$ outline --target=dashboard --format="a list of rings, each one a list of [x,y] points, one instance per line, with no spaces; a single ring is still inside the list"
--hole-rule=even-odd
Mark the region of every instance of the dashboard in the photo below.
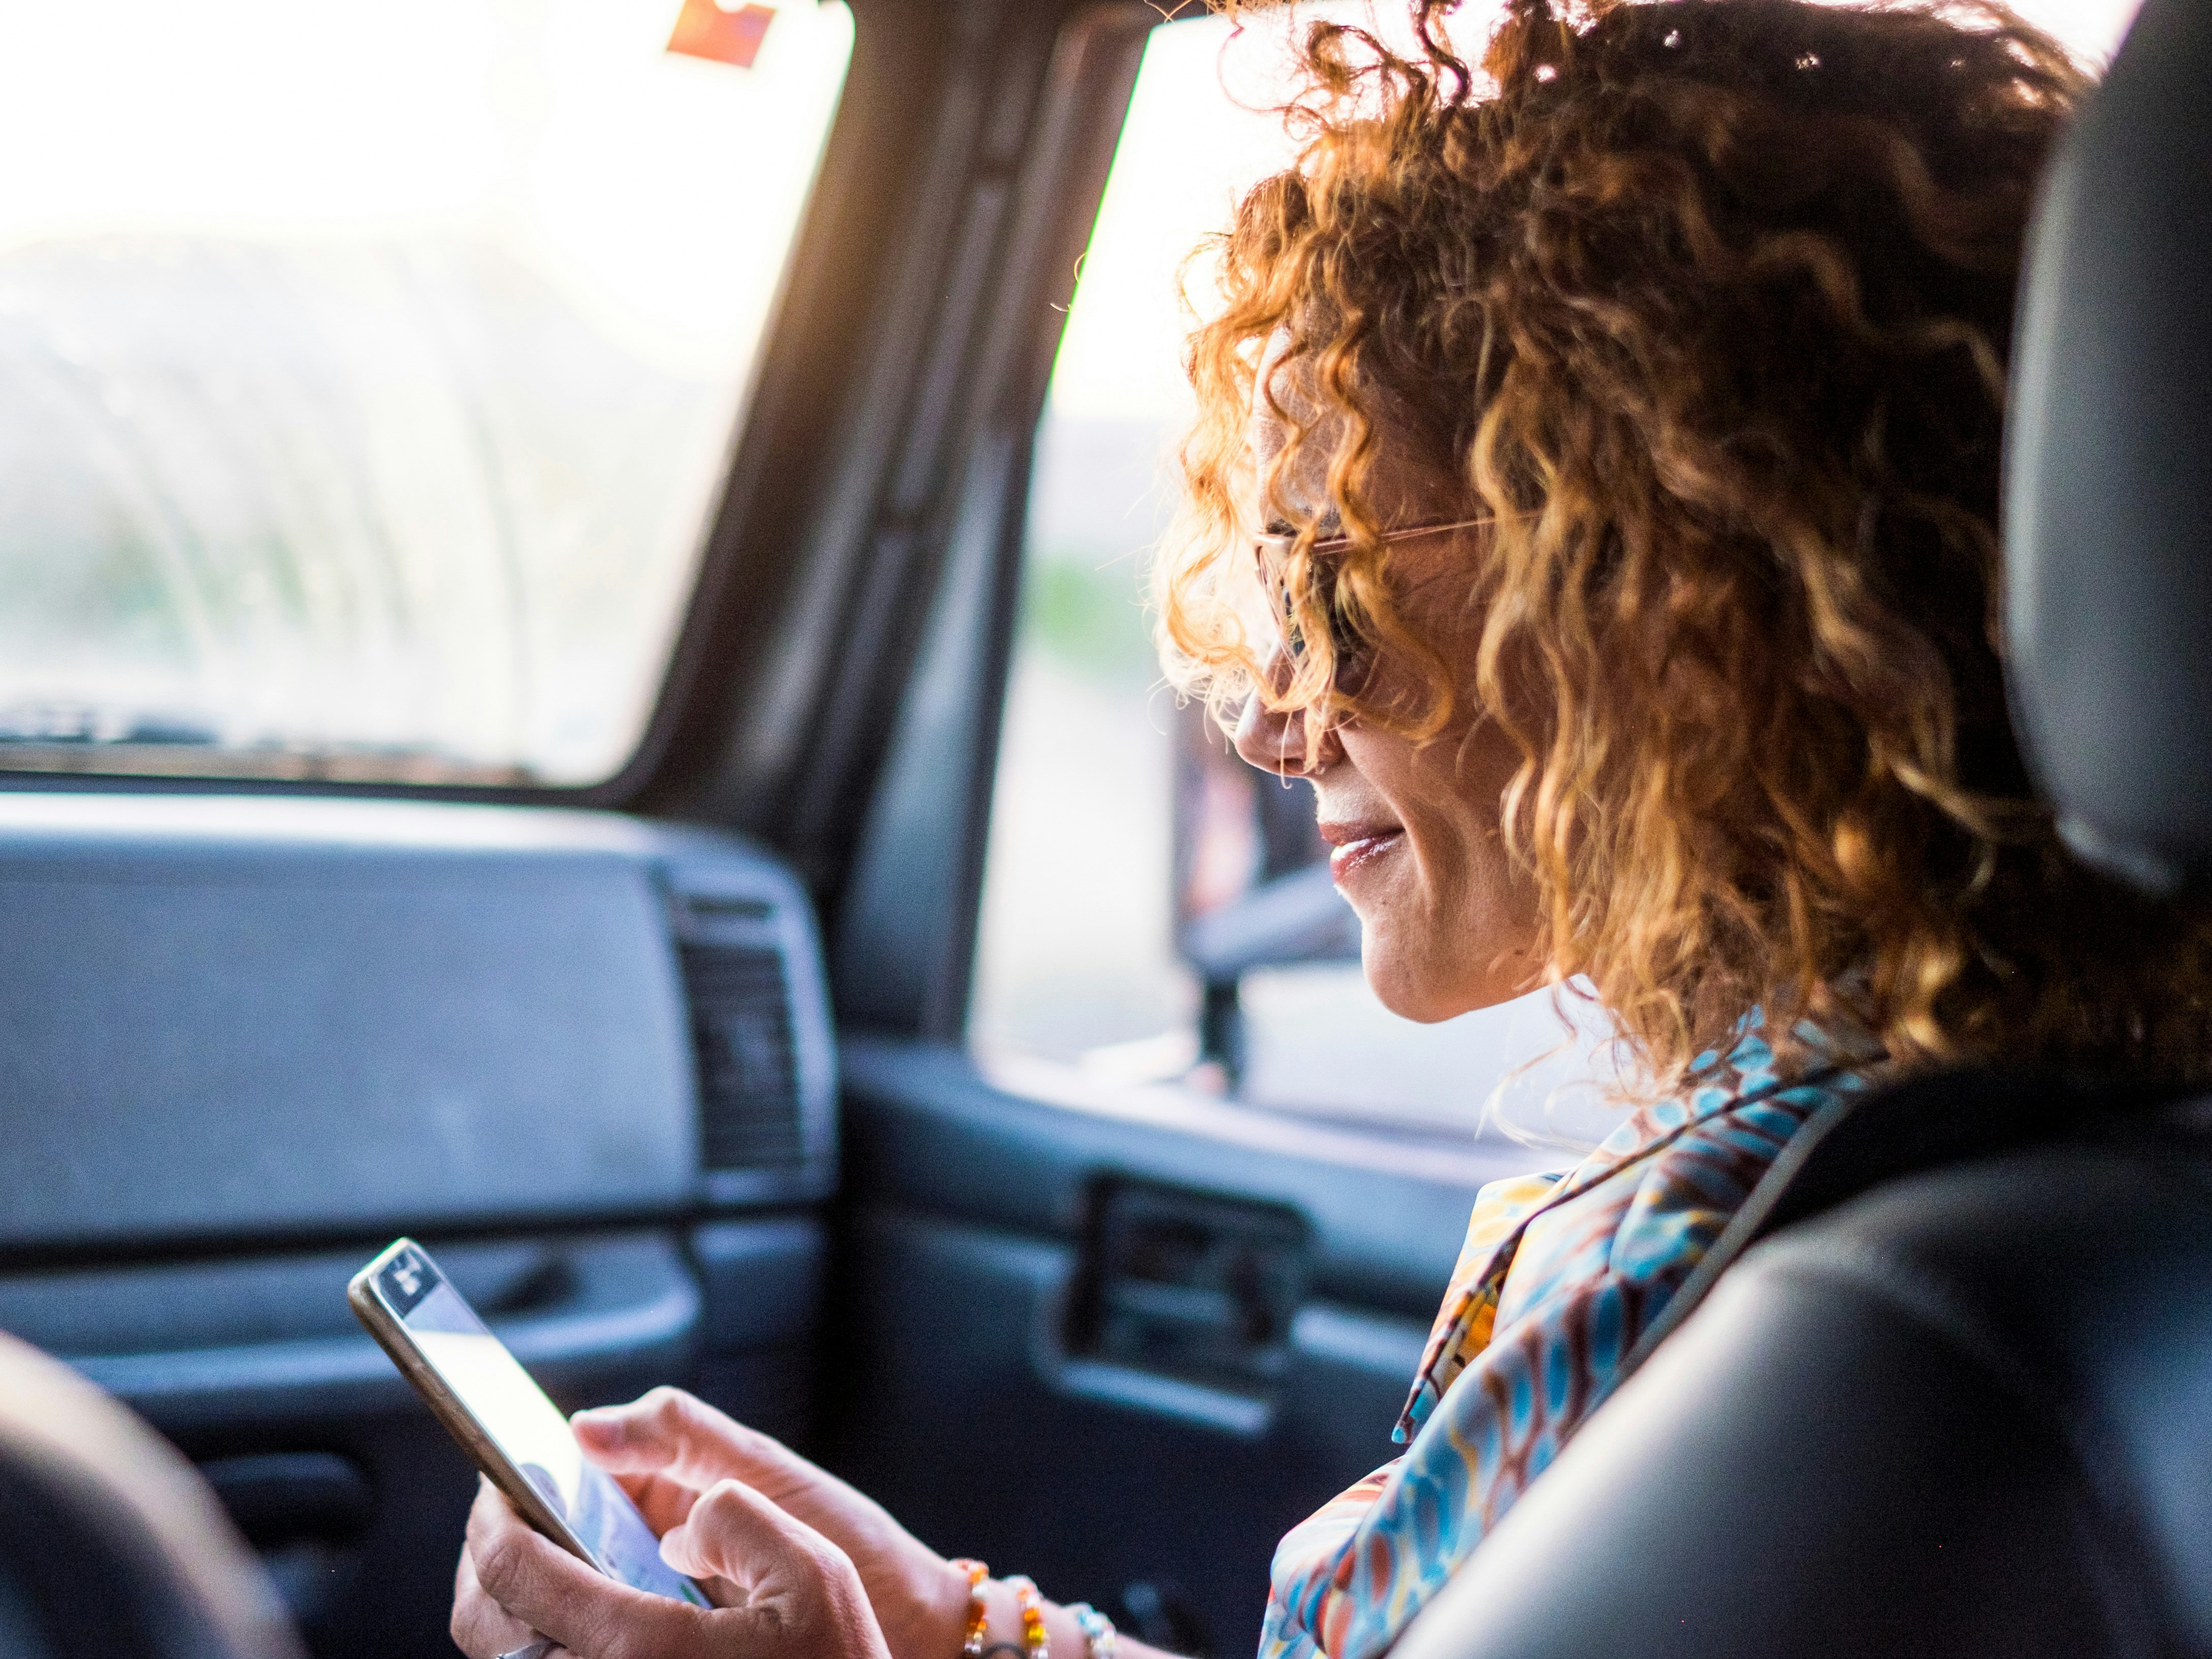
[[[729,835],[580,811],[284,796],[9,793],[0,803],[0,1327],[60,1357],[143,1413],[196,1460],[258,1550],[319,1653],[440,1651],[453,1542],[473,1485],[467,1466],[346,1307],[349,1275],[397,1233],[429,1242],[457,1285],[565,1407],[600,1402],[677,1379],[772,1431],[803,1435],[828,1245],[818,1206],[838,1183],[837,1069],[817,933],[804,889],[763,849]]]
[[[543,1216],[629,1215],[720,1202],[816,1197],[835,1185],[835,1064],[818,952],[805,896],[777,864],[733,837],[582,812],[288,798],[9,794],[0,805],[0,1108],[11,1153],[0,1169],[0,1248],[143,1243],[218,1234],[228,1238]]]

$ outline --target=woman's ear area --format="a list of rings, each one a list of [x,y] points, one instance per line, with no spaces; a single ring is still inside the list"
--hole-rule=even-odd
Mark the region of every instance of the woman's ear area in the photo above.
[[[1288,441],[1291,406],[1285,398],[1296,398],[1296,388],[1280,384],[1285,356],[1291,346],[1287,332],[1279,329],[1264,343],[1254,378],[1252,394],[1246,417],[1246,441],[1255,478],[1263,495],[1271,473]]]
[[[1261,352],[1247,416],[1246,441],[1252,469],[1251,530],[1263,532],[1274,522],[1332,519],[1336,507],[1328,486],[1333,463],[1346,424],[1341,412],[1324,406],[1313,392],[1310,362],[1286,328],[1278,327],[1267,338]]]
[[[1244,503],[1252,520],[1247,528],[1261,534],[1284,516],[1280,509],[1291,500],[1310,500],[1302,487],[1310,481],[1297,476],[1297,458],[1285,458],[1291,439],[1291,425],[1304,405],[1294,371],[1285,374],[1285,354],[1290,351],[1290,334],[1277,329],[1260,352],[1259,370],[1252,378],[1252,407],[1245,410],[1245,450],[1252,459],[1252,500]]]

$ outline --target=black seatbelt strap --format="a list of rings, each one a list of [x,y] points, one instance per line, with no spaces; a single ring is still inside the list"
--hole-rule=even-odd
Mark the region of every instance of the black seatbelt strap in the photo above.
[[[2118,1116],[2136,1120],[2197,1090],[2142,1080],[2087,1079],[2060,1072],[1991,1069],[1927,1074],[1861,1095],[1842,1096],[1807,1120],[1679,1290],[1639,1340],[1623,1365],[1624,1380],[1693,1313],[1723,1273],[1754,1243],[1784,1227],[1815,1216],[1892,1179],[2059,1138]]]

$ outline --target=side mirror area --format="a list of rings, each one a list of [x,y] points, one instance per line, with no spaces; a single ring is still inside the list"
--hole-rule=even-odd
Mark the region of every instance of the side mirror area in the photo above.
[[[1328,866],[1328,848],[1316,831],[1310,785],[1295,777],[1277,781],[1256,772],[1235,754],[1204,707],[1193,702],[1178,708],[1174,797],[1174,916],[1176,948],[1200,984],[1199,1059],[1218,1067],[1231,1092],[1241,1083],[1246,1060],[1240,988],[1244,975],[1255,969],[1321,962],[1357,962],[1361,945],[1358,920],[1334,887]]]

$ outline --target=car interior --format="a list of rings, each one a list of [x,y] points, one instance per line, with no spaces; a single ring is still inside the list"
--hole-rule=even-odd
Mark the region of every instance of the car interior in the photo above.
[[[1387,1111],[1330,1094],[1297,1028],[1357,971],[1300,793],[1252,787],[1200,719],[1123,665],[1060,680],[1031,643],[1072,615],[1076,651],[1142,651],[1132,566],[1042,557],[1042,525],[1123,514],[1052,483],[1103,468],[1070,376],[1147,109],[1164,178],[1209,134],[1164,78],[1172,38],[1209,66],[1228,25],[1133,0],[685,0],[599,8],[403,7],[356,44],[350,11],[244,7],[212,46],[149,3],[128,14],[102,96],[185,100],[216,137],[102,149],[100,107],[0,176],[0,623],[15,665],[0,672],[0,1650],[14,1654],[441,1656],[471,1467],[346,1306],[348,1279],[398,1234],[414,1237],[564,1408],[678,1383],[848,1478],[939,1551],[1004,1562],[1193,1659],[1242,1651],[1259,1627],[1275,1540],[1382,1462],[1480,1185],[1566,1161],[1540,1136],[1498,1127],[1451,1050],[1448,1115],[1355,1056]],[[1607,1653],[2182,1654],[2212,1651],[2212,1327],[2202,1109],[2130,1079],[2000,1074],[1925,1079],[1856,1104],[1777,1166],[1612,1401],[1406,1638],[1409,1659]],[[2212,259],[2212,13],[2197,0],[2146,0],[2041,205],[2012,388],[2006,557],[2012,695],[2043,786],[2081,854],[2154,891],[2195,882],[2212,855],[2212,343],[2198,275]],[[23,9],[11,87],[38,112],[82,102],[30,49],[92,62],[88,24]],[[1158,971],[1074,1037],[1060,974],[1115,972],[1129,915]],[[1123,731],[1141,746],[1141,848],[1105,802]],[[202,164],[236,149],[264,169],[226,196]]]

